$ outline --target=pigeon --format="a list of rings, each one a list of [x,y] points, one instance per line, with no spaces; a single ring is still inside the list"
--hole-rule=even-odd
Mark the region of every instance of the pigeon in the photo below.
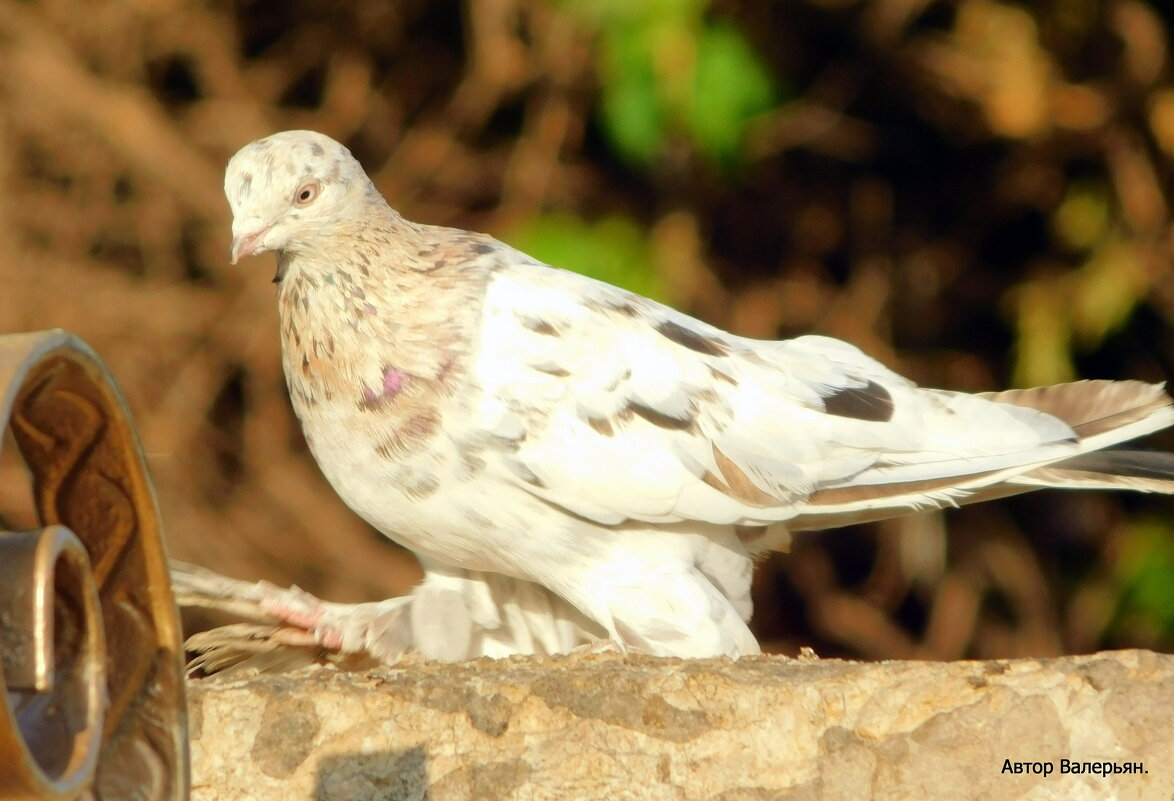
[[[739,337],[621,288],[547,265],[485,234],[410,222],[390,207],[346,147],[321,133],[289,130],[255,141],[232,156],[224,187],[233,215],[231,261],[273,251],[283,365],[291,401],[315,461],[337,494],[362,519],[418,556],[426,578],[410,598],[368,604],[352,614],[338,605],[314,604],[285,614],[330,646],[354,650],[371,641],[380,610],[408,624],[392,653],[410,645],[426,658],[460,659],[481,654],[500,628],[499,650],[558,652],[589,641],[623,651],[678,657],[741,656],[760,652],[750,628],[752,571],[756,558],[787,547],[791,532],[823,529],[1054,487],[1174,492],[1174,454],[1109,448],[1174,424],[1174,408],[1162,385],[1131,381],[1083,381],[1040,388],[976,394],[921,388],[848,343],[816,334],[772,342]],[[514,606],[514,625],[501,614],[502,591],[530,599]]]

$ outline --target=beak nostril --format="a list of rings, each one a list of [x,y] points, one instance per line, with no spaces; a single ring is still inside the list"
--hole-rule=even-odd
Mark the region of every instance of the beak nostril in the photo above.
[[[260,251],[259,245],[273,225],[269,225],[254,231],[235,235],[233,239],[230,254],[230,263],[234,265],[243,257],[253,255]]]

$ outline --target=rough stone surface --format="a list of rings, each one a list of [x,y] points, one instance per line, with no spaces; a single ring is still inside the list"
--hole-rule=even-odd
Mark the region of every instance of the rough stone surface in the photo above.
[[[194,801],[382,799],[656,799],[726,801],[825,799],[1174,799],[1174,657],[1141,650],[1054,659],[943,663],[921,662],[859,663],[768,657],[687,661],[601,654],[414,665],[360,674],[313,667],[294,674],[215,677],[190,681]],[[1145,774],[1060,774],[1060,760],[1143,764]],[[1004,772],[1005,761],[1052,764],[1052,774]]]

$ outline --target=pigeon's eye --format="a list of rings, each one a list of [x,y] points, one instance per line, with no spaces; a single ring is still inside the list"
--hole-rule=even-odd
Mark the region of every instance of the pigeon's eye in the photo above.
[[[306,206],[315,200],[320,191],[320,185],[316,182],[311,182],[301,186],[295,194],[294,200],[296,205],[301,206]]]

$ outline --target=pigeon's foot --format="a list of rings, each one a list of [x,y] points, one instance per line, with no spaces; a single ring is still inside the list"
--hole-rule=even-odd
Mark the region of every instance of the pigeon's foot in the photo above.
[[[402,596],[374,603],[342,604],[327,602],[295,586],[283,588],[266,581],[246,582],[228,578],[197,566],[171,562],[172,580],[179,605],[218,609],[257,623],[280,624],[279,635],[266,628],[266,639],[278,644],[298,646],[316,645],[341,654],[367,655],[381,663],[397,662],[412,645],[410,621],[411,596]]]
[[[326,603],[294,585],[287,589],[258,583],[257,603],[260,611],[268,617],[287,626],[302,630],[311,635],[318,644],[333,650],[343,650],[344,635],[339,621],[332,620],[327,614]]]
[[[323,601],[295,586],[285,590],[269,588],[275,590],[259,601],[266,614],[285,625],[305,630],[323,647],[345,653],[364,653],[384,663],[396,662],[412,644],[409,614],[411,596],[402,596],[379,602],[355,604],[338,604]]]

